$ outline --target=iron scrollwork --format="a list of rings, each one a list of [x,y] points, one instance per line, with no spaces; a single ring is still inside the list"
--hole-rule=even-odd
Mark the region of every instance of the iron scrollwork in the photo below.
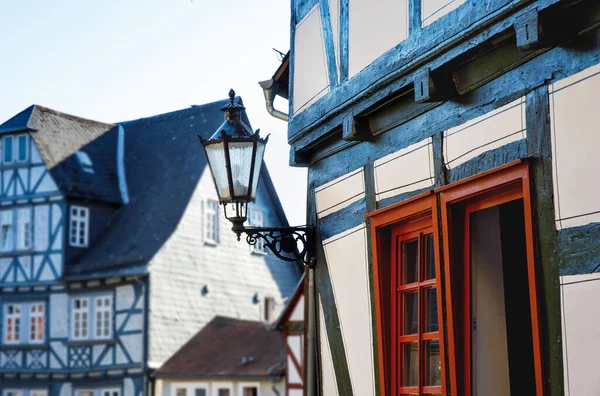
[[[260,240],[264,240],[264,245],[276,255],[280,259],[286,261],[294,261],[301,260],[308,265],[308,245],[311,234],[311,227],[307,226],[300,227],[246,227],[244,231],[247,234],[246,239],[247,243],[253,246]]]

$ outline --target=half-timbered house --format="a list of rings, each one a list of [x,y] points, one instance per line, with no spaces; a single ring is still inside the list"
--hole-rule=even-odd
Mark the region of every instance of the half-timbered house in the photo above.
[[[292,294],[300,274],[295,265],[280,261],[259,245],[252,248],[235,240],[219,207],[214,185],[206,168],[206,159],[198,153],[197,134],[207,137],[225,120],[219,109],[226,102],[216,102],[153,117],[113,124],[95,122],[34,105],[0,125],[0,391],[3,396],[137,396],[149,394],[150,374],[217,314],[271,322],[282,308],[284,299]],[[256,225],[287,225],[287,221],[265,167],[256,202],[251,207],[251,221]]]
[[[577,293],[574,284],[588,278],[563,278],[564,297],[561,323],[560,277],[597,271],[600,258],[600,205],[595,195],[600,191],[598,144],[597,99],[600,83],[600,4],[593,0],[291,0],[291,52],[271,79],[262,83],[269,111],[274,114],[272,98],[275,93],[289,100],[288,114],[275,113],[280,118],[289,118],[290,164],[308,168],[310,221],[317,231],[316,290],[319,394],[351,396],[384,395],[594,395],[600,386],[590,367],[600,349],[594,325],[585,325],[593,306],[591,281]],[[587,299],[578,309],[578,298]]]

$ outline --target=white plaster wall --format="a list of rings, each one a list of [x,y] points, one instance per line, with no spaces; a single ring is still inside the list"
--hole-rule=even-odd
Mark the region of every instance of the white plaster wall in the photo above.
[[[274,297],[276,305],[274,314],[276,318],[284,306],[284,299],[292,296],[301,275],[294,264],[283,262],[270,253],[266,254],[253,253],[243,237],[240,242],[230,229],[231,223],[224,217],[223,208],[219,207],[219,242],[217,246],[205,244],[202,238],[202,203],[205,197],[218,198],[208,167],[202,176],[176,229],[149,264],[150,278],[150,361],[157,366],[165,361],[191,337],[199,331],[216,315],[249,320],[261,320],[264,297]],[[273,204],[262,183],[258,191],[256,203],[250,206],[263,208],[265,226],[281,225],[272,209]],[[202,290],[205,285],[209,293],[203,295]]]
[[[348,64],[349,70],[349,79],[355,75],[387,51],[397,45],[408,37],[408,0],[349,0],[349,42],[348,46],[349,56]]]
[[[51,339],[56,338],[67,338],[69,335],[69,325],[68,321],[69,313],[69,299],[67,293],[57,293],[55,294],[50,294],[49,299],[49,307],[48,312],[50,313],[49,318],[49,335]]]
[[[279,396],[285,396],[285,382],[283,379],[276,381],[274,385],[270,380],[252,381],[235,381],[204,379],[178,379],[174,380],[168,379],[157,379],[155,387],[156,391],[155,396],[176,396],[176,389],[184,387],[187,391],[187,396],[195,396],[195,388],[206,389],[208,396],[218,396],[218,391],[219,387],[226,387],[232,390],[231,396],[244,396],[241,391],[243,386],[257,386],[259,391],[259,396],[277,396],[277,392],[273,391],[273,385],[279,393]]]
[[[556,223],[557,229],[579,226],[600,221],[600,201],[596,198],[600,192],[600,180],[597,175],[600,164],[600,157],[597,150],[600,145],[600,135],[598,127],[598,93],[600,89],[600,64],[549,85],[552,132],[554,194]]]
[[[323,395],[330,395],[334,396],[339,395],[337,387],[337,382],[333,365],[333,361],[326,329],[324,315],[323,305],[321,300],[319,297],[319,334],[318,338],[320,346],[321,370],[321,378]]]
[[[428,138],[424,140],[377,160],[374,163],[375,183],[376,199],[379,200],[398,195],[404,193],[429,187],[433,187],[435,180],[434,173],[432,139]]]
[[[364,224],[323,241],[327,264],[331,278],[334,295],[340,321],[340,328],[345,346],[351,383],[355,394],[367,396],[375,394],[372,336],[372,327],[366,239],[366,230]]]
[[[561,277],[561,288],[563,348],[563,359],[565,390],[565,396],[595,396],[600,394],[600,377],[597,373],[597,363],[600,352],[600,303],[600,274],[587,274]]]
[[[315,190],[316,207],[318,218],[323,217],[340,210],[359,200],[365,196],[364,172],[363,168],[359,168],[318,187]]]
[[[466,0],[422,0],[422,26],[426,26],[432,23],[460,6],[465,3]]]
[[[446,167],[452,169],[485,152],[505,145],[526,138],[525,98],[523,97],[497,109],[444,132],[444,159]]]
[[[294,41],[294,77],[293,104],[294,114],[303,110],[323,95],[328,92],[329,86],[327,65],[321,18],[321,11],[318,3],[296,26]]]
[[[304,300],[304,296],[301,296],[298,300],[297,304],[289,318],[290,321],[304,321],[304,307],[305,303]]]

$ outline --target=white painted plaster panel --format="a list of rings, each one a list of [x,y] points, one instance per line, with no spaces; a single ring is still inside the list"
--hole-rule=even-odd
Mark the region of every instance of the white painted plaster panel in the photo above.
[[[553,168],[555,213],[558,229],[578,226],[600,221],[600,202],[596,198],[600,193],[600,180],[598,176],[600,161],[597,150],[600,145],[600,135],[598,127],[598,103],[597,98],[600,87],[600,64],[549,86],[552,132]]]
[[[422,0],[422,26],[426,26],[432,23],[438,19],[464,4],[466,0]]]
[[[348,46],[349,56],[349,77],[351,78],[387,51],[394,47],[408,37],[408,0],[349,0],[349,42]]]
[[[597,374],[597,361],[600,354],[600,344],[598,340],[600,336],[600,297],[600,274],[591,274],[561,277],[563,344],[565,396],[595,396],[600,394],[600,378]]]
[[[298,362],[302,362],[302,348],[301,337],[302,336],[299,335],[295,336],[288,336],[287,338],[287,342],[290,349],[294,356]]]
[[[50,265],[46,262],[42,264],[42,269],[41,273],[38,280],[43,281],[54,280],[56,277],[52,271]]]
[[[290,383],[302,383],[302,379],[296,367],[293,362],[292,358],[289,355],[287,358],[287,365],[286,367],[288,371],[288,379]]]
[[[434,175],[432,139],[428,138],[424,140],[375,161],[374,165],[376,197],[379,200],[398,195],[407,192],[434,186]]]
[[[135,387],[132,379],[130,378],[125,378],[123,381],[123,396],[137,396],[135,393]]]
[[[66,365],[68,361],[67,356],[67,352],[68,354],[67,348],[64,344],[63,342],[51,342],[50,345],[54,353],[49,355],[52,357],[55,355],[61,360],[56,360],[56,366],[51,366],[54,368],[62,368],[63,366],[61,362]]]
[[[6,275],[7,271],[9,271],[12,260],[11,258],[3,258],[1,259],[0,260],[0,279],[3,278],[4,278],[8,275]],[[11,278],[6,278],[9,279]]]
[[[30,189],[34,189],[37,185],[41,178],[44,174],[46,170],[45,166],[33,166],[30,168],[30,172],[31,182]]]
[[[331,353],[329,341],[326,329],[322,301],[319,297],[319,333],[318,338],[321,352],[320,355],[321,359],[322,381],[322,385],[323,395],[330,395],[334,396],[339,394],[337,387],[337,382],[333,365],[333,361]]]
[[[63,267],[62,262],[63,257],[62,254],[52,254],[51,253],[50,258],[54,267],[57,276],[60,277],[62,274]]]
[[[523,97],[500,108],[490,112],[444,132],[444,155],[445,165],[450,169],[466,162],[485,152],[525,138],[526,134],[525,105],[525,98]]]
[[[116,288],[116,309],[121,310],[128,309],[132,307],[134,303],[135,297],[134,287],[131,285],[124,285]]]
[[[126,349],[130,356],[134,362],[142,362],[142,354],[143,348],[142,341],[143,339],[142,334],[134,334],[132,335],[120,335],[119,337],[123,345]]]
[[[363,167],[344,175],[316,188],[315,193],[317,214],[320,218],[328,215],[348,206],[352,203],[357,201],[364,197],[365,192],[364,175]]]
[[[327,264],[331,276],[333,290],[340,320],[340,325],[348,362],[350,377],[355,395],[375,395],[374,380],[374,368],[373,361],[370,295],[367,258],[366,231],[363,224],[323,241]]]
[[[142,314],[132,314],[123,330],[126,331],[131,331],[142,330],[144,321],[144,315]]]
[[[22,195],[26,193],[29,189],[28,184],[28,169],[26,168],[19,168],[17,171],[19,179],[19,181],[17,184],[17,195]]]
[[[301,296],[298,301],[289,319],[291,321],[304,321],[304,304],[305,306],[304,300],[304,296]]]
[[[60,396],[73,396],[72,384],[70,382],[66,382],[61,384],[60,392]]]
[[[30,138],[30,142],[32,142],[31,147],[31,163],[34,164],[43,163],[40,153],[34,140]]]
[[[13,195],[13,191],[11,188],[11,192],[7,191],[12,179],[14,172],[13,170],[4,170],[3,172],[2,170],[3,176],[3,180],[2,191],[9,197]]]
[[[37,193],[42,193],[53,192],[58,191],[58,188],[50,173],[46,173],[43,177],[43,178],[36,190]]]
[[[40,251],[45,251],[48,249],[49,239],[49,205],[35,205],[34,208],[34,217],[35,221],[34,232],[34,250],[39,252]]]
[[[289,395],[290,396],[303,396],[303,391],[298,389],[290,389],[288,393]]]
[[[318,3],[296,26],[294,41],[294,83],[293,100],[294,114],[306,108],[322,95],[327,92],[329,85],[327,67],[320,8]]]
[[[49,328],[50,334],[50,338],[64,338],[68,337],[68,318],[69,314],[68,301],[68,295],[63,293],[59,294],[49,294],[50,309],[48,311],[52,313],[50,316],[50,324]]]

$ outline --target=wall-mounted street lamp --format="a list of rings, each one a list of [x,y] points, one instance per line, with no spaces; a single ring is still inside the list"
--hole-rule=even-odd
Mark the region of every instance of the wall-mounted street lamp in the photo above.
[[[311,226],[285,227],[246,227],[248,203],[255,201],[267,138],[260,138],[258,129],[255,133],[242,121],[241,114],[245,107],[236,102],[234,90],[230,90],[229,95],[230,101],[219,110],[225,112],[225,121],[208,141],[198,136],[204,148],[220,202],[224,206],[225,217],[233,224],[232,229],[240,240],[241,234],[246,232],[246,240],[251,245],[255,245],[258,239],[262,239],[266,247],[282,260],[289,261],[301,260],[305,265],[307,285],[307,311],[305,360],[306,364],[305,371],[304,394],[308,396],[316,396],[315,323],[314,267],[316,263],[313,248],[313,231]]]

